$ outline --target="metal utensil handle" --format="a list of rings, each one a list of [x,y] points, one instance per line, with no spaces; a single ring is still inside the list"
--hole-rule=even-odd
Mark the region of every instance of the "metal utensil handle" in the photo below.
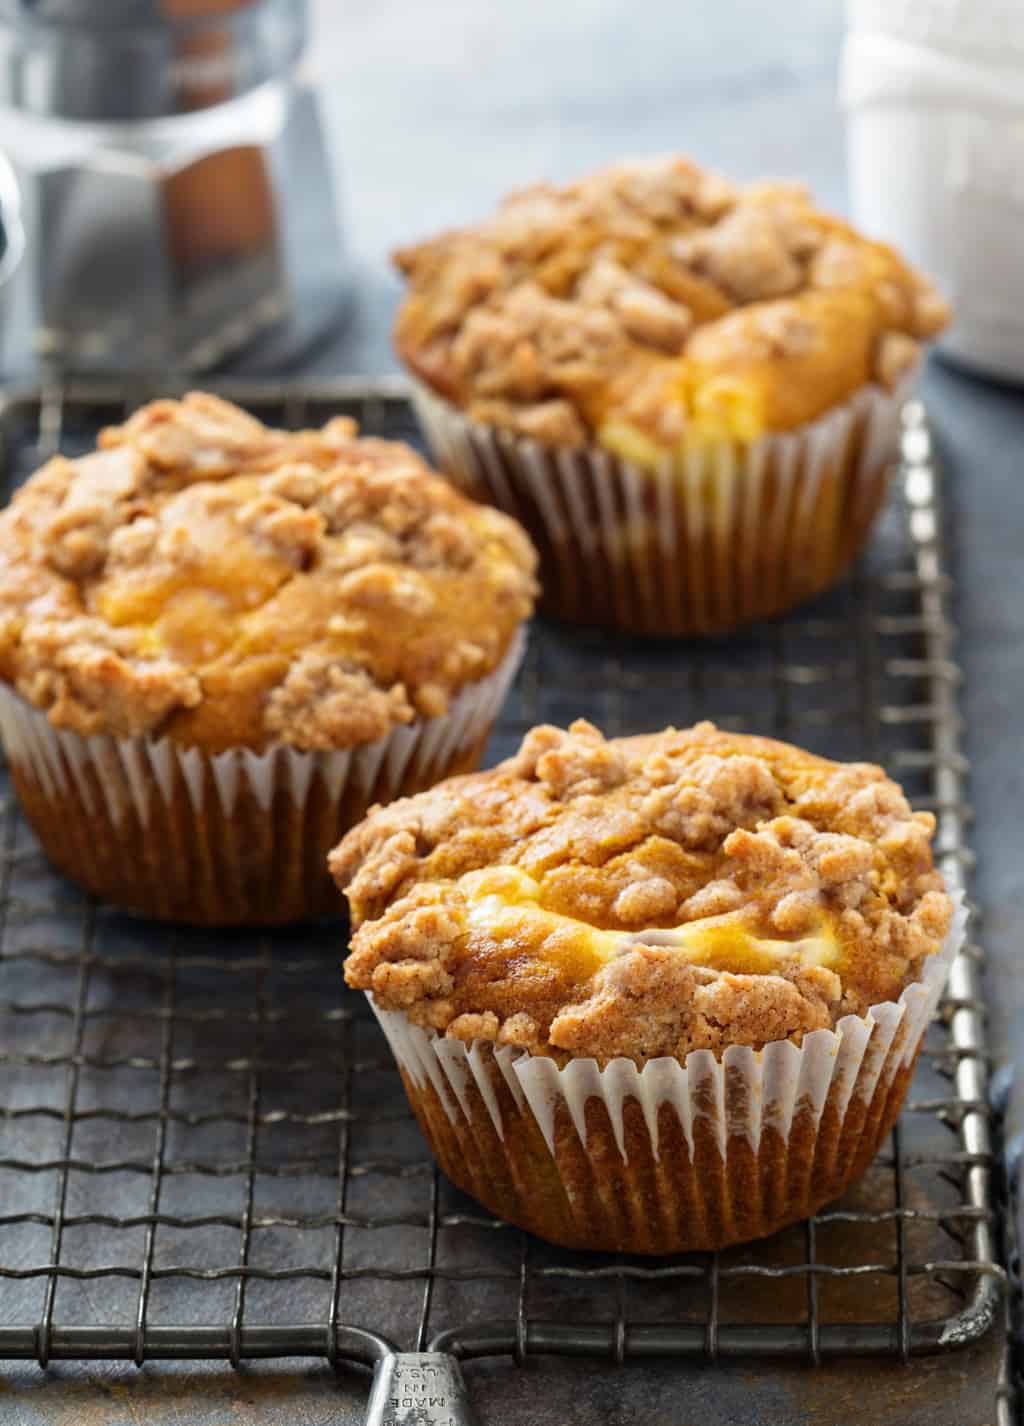
[[[477,1426],[477,1418],[471,1404],[459,1364],[450,1354],[437,1352],[412,1352],[387,1355],[376,1364],[365,1426]]]

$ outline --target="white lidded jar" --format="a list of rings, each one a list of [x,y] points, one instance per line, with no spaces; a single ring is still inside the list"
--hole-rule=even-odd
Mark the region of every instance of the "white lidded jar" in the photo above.
[[[850,202],[853,221],[867,233],[887,240],[932,277],[954,307],[954,321],[940,342],[941,350],[981,371],[1010,380],[1024,380],[1024,4],[1019,0],[848,0],[848,29],[841,62],[840,97],[847,114]]]

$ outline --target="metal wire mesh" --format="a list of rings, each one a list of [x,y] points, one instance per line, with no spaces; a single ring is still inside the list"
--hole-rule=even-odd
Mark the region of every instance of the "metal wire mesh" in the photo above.
[[[841,1203],[768,1241],[720,1254],[652,1261],[566,1253],[496,1222],[439,1176],[415,1126],[381,1034],[337,973],[342,937],[337,925],[259,937],[148,927],[89,901],[49,871],[6,789],[0,839],[0,1358],[123,1358],[303,1356],[373,1360],[386,1346],[446,1348],[462,1355],[568,1353],[610,1357],[788,1355],[815,1361],[839,1353],[901,1356],[945,1350],[979,1338],[997,1314],[1001,1275],[994,1252],[979,949],[971,944],[959,959],[891,1147]],[[783,620],[699,645],[621,642],[597,633],[540,625],[488,753],[506,755],[532,723],[588,716],[611,735],[704,717],[789,738],[833,755],[884,761],[919,805],[937,811],[942,868],[958,884],[970,865],[953,659],[938,491],[922,412],[908,412],[905,468],[868,556],[833,593]],[[149,393],[69,388],[9,397],[0,415],[6,480],[17,481],[53,450],[77,451]],[[335,387],[328,391],[225,390],[270,423],[310,425],[347,410],[375,433],[414,438],[411,411],[395,388]]]
[[[1008,1273],[1008,1281],[1004,1327],[1006,1338],[1005,1352],[996,1388],[996,1426],[1010,1426],[1024,1417],[1024,1280],[1022,1276],[1019,1237],[1016,1227],[1017,1206],[1015,1193],[1006,1207],[1004,1218],[1003,1255]]]

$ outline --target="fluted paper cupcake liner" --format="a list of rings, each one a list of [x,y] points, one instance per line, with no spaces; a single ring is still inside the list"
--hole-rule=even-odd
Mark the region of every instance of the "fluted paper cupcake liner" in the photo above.
[[[867,1169],[899,1113],[929,1021],[933,1016],[953,958],[963,944],[967,914],[958,892],[951,930],[941,950],[925,962],[922,978],[892,1000],[805,1036],[800,1047],[788,1041],[771,1042],[759,1050],[733,1045],[718,1060],[709,1050],[655,1059],[640,1068],[630,1059],[615,1059],[602,1069],[594,1059],[574,1059],[561,1069],[553,1059],[480,1040],[468,1044],[415,1027],[403,1013],[373,1006],[398,1064],[419,1123],[446,1175],[495,1213],[543,1238],[574,1248],[654,1254],[713,1249],[764,1236],[819,1209]]]
[[[917,373],[910,372],[893,393],[867,385],[849,401],[795,431],[767,435],[753,442],[715,441],[665,459],[655,468],[643,469],[599,448],[557,449],[511,432],[474,422],[419,381],[412,382],[413,401],[437,465],[471,496],[508,512],[524,525],[540,552],[543,609],[559,618],[650,635],[697,635],[718,632],[783,611],[829,587],[861,549],[885,497],[888,478],[897,455],[900,413]]]
[[[520,631],[499,667],[489,676],[460,690],[444,715],[396,727],[382,739],[343,750],[305,752],[280,744],[259,753],[240,747],[215,754],[150,737],[85,736],[52,727],[46,715],[0,684],[0,730],[18,800],[49,858],[59,870],[101,898],[150,917],[208,925],[281,924],[337,910],[339,898],[326,868],[327,853],[372,804],[415,793],[450,775],[474,769],[522,656],[526,639]]]

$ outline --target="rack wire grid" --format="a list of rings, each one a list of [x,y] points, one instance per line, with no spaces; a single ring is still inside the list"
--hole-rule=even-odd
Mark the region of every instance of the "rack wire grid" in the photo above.
[[[142,925],[84,897],[50,872],[7,789],[0,836],[0,1359],[111,1359],[307,1357],[375,1362],[391,1348],[447,1350],[456,1356],[574,1354],[614,1359],[889,1356],[944,1352],[979,1339],[1000,1312],[1003,1272],[996,1260],[979,948],[971,943],[959,957],[891,1145],[843,1201],[768,1240],[721,1253],[660,1260],[575,1254],[548,1246],[494,1220],[440,1177],[411,1116],[385,1043],[360,997],[342,988],[342,923],[265,936]],[[949,593],[943,561],[940,490],[923,409],[906,410],[903,464],[868,554],[830,594],[780,620],[700,643],[626,641],[537,621],[524,668],[489,746],[489,761],[508,754],[531,724],[586,716],[614,735],[705,718],[784,737],[838,757],[877,759],[901,779],[915,803],[938,814],[937,859],[954,886],[970,869]],[[151,392],[70,385],[8,396],[0,414],[6,482],[14,484],[54,450],[76,453]],[[417,440],[412,412],[397,384],[313,389],[218,387],[270,423],[307,426],[348,411],[370,432]]]
[[[1011,1174],[1009,1164],[1003,1182],[1006,1197],[1005,1210],[1002,1216],[1003,1230],[1003,1257],[1008,1273],[1004,1320],[1006,1345],[996,1388],[996,1426],[1012,1426],[1024,1419],[1024,1274],[1022,1270],[1020,1220],[1022,1216],[1021,1201],[1021,1165],[1019,1159]]]

